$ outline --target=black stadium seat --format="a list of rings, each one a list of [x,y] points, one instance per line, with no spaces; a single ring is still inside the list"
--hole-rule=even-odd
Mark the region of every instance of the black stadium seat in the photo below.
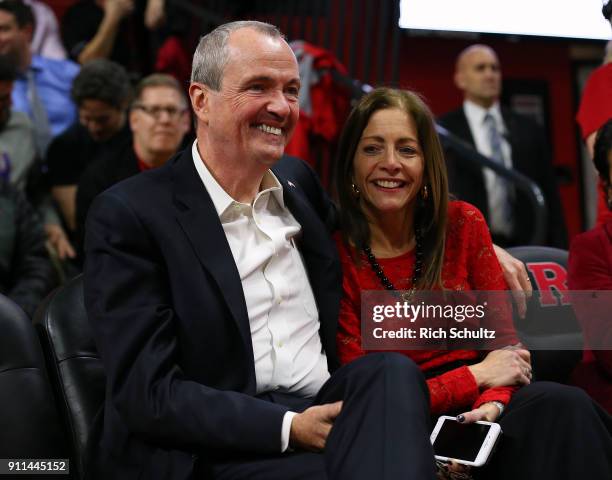
[[[91,429],[93,419],[104,402],[105,376],[102,362],[93,341],[83,302],[83,285],[82,276],[78,276],[52,294],[38,310],[35,320],[47,361],[50,379],[57,396],[60,411],[70,436],[72,447],[73,469],[78,479],[83,478],[83,464],[87,442]]]
[[[524,246],[507,249],[509,253],[525,263],[535,294],[528,304],[528,311],[524,320],[515,316],[515,325],[520,338],[531,351],[534,372],[536,380],[548,380],[566,383],[569,375],[581,358],[583,341],[581,328],[569,300],[569,295],[563,295],[567,290],[567,268],[568,252],[557,248],[538,246]]]
[[[62,429],[53,395],[46,372],[40,344],[30,320],[18,306],[5,296],[0,295],[0,459],[19,458],[57,459],[68,458],[69,451]]]

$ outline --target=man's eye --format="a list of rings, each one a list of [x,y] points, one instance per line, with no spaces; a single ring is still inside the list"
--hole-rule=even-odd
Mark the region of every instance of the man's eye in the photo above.
[[[261,84],[254,84],[249,87],[250,90],[260,92],[264,90],[264,86]]]
[[[290,87],[286,89],[286,93],[292,96],[299,96],[299,88],[295,87]]]

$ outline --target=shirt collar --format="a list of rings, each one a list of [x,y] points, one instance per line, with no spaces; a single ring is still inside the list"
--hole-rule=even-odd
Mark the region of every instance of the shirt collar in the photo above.
[[[505,126],[503,119],[499,102],[495,102],[489,109],[486,109],[469,100],[465,100],[463,105],[466,116],[475,125],[480,126],[484,125],[484,120],[487,113],[491,114],[499,128],[502,132],[505,131]]]
[[[212,200],[219,218],[233,203],[241,203],[231,197],[219,184],[213,176],[200,156],[197,147],[197,139],[193,142],[192,149],[192,155],[195,167],[200,177]],[[265,194],[269,193],[273,195],[280,206],[284,208],[283,190],[280,182],[271,170],[268,170],[264,176],[261,183],[259,192],[254,201],[259,197]]]

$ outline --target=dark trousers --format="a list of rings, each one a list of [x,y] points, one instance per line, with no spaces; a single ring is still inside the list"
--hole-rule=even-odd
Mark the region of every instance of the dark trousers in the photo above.
[[[539,480],[612,479],[612,418],[582,390],[574,387],[548,382],[535,382],[517,391],[499,420],[503,433],[502,441],[487,466],[473,470],[474,478],[492,480]]]
[[[323,453],[296,452],[265,456],[234,456],[230,459],[208,461],[199,465],[199,478],[264,480],[345,480],[397,480],[430,480],[436,478],[433,452],[429,439],[429,394],[423,375],[414,362],[399,354],[386,353],[368,355],[339,369],[324,385],[315,399],[311,401],[278,395],[270,395],[269,399],[289,406],[297,412],[311,405],[343,401],[342,411],[335,421]]]

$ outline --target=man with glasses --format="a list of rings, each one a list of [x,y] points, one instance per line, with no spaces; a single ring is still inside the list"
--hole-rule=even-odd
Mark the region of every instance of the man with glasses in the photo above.
[[[177,80],[167,74],[153,74],[143,79],[137,86],[129,114],[129,125],[132,135],[131,142],[124,143],[121,148],[99,158],[86,169],[78,184],[76,199],[76,218],[77,244],[82,245],[85,221],[89,207],[97,195],[116,183],[140,172],[161,166],[179,149],[190,126],[187,100],[183,91]]]

